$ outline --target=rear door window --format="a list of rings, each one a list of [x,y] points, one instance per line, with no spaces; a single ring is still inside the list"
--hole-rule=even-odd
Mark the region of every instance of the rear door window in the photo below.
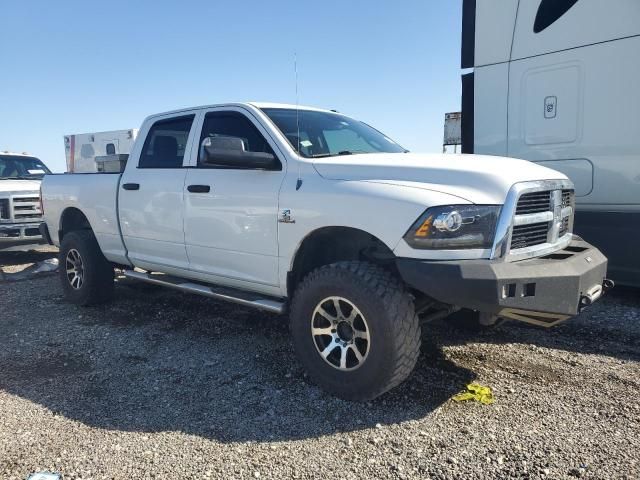
[[[183,164],[183,160],[189,135],[194,119],[194,115],[187,115],[168,119],[155,122],[150,129],[144,144],[139,161],[138,168],[181,168]]]

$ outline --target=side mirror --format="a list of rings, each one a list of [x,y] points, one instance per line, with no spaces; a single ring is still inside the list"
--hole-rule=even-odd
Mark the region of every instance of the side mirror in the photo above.
[[[241,137],[221,136],[214,136],[203,138],[200,148],[200,156],[201,162],[205,165],[243,169],[263,169],[267,170],[275,168],[277,164],[275,156],[271,153],[246,151],[244,141]]]

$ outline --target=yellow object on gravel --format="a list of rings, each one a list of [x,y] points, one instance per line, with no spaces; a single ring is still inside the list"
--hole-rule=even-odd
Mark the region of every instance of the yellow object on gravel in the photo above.
[[[494,399],[492,391],[490,387],[483,386],[475,382],[467,385],[465,390],[453,396],[453,400],[458,402],[471,400],[480,402],[487,405],[493,403]]]

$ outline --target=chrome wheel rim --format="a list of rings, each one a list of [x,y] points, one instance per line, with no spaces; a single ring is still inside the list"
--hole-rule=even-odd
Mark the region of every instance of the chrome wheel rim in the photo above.
[[[82,258],[79,252],[75,249],[72,249],[67,252],[65,264],[67,278],[69,283],[73,289],[77,290],[82,287],[84,280],[84,268]]]
[[[355,370],[364,364],[370,350],[370,331],[364,315],[360,311],[351,301],[342,297],[332,296],[324,299],[319,302],[313,312],[311,320],[311,327],[312,339],[321,358],[334,368],[344,371]]]

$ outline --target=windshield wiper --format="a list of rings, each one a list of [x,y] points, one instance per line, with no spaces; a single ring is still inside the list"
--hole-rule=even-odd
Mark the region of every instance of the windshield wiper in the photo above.
[[[326,153],[311,155],[310,158],[319,158],[335,156],[351,155],[359,153],[365,153],[367,152],[354,151],[344,150],[336,153]]]

